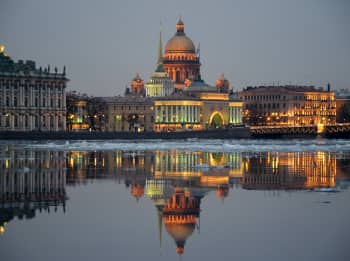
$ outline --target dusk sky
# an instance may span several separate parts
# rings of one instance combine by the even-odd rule
[[[155,69],[160,22],[163,24],[163,48],[169,38],[174,35],[176,22],[181,14],[185,25],[185,32],[197,46],[200,41],[201,59],[201,76],[208,83],[212,85],[222,72],[236,91],[250,85],[277,84],[300,84],[325,86],[329,81],[334,89],[350,88],[350,1],[342,0],[285,1],[281,0],[203,1],[180,0],[176,1],[155,0],[147,1],[102,1],[82,0],[78,1],[64,0],[57,1],[45,0],[0,0],[0,44],[5,44],[7,54],[14,59],[30,59],[36,61],[37,66],[58,66],[60,72],[65,64],[69,80],[68,89],[98,96],[109,96],[121,94],[138,71],[145,82]]]

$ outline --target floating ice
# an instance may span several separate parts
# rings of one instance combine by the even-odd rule
[[[106,151],[117,150],[131,153],[137,151],[155,151],[159,150],[163,151],[168,150],[191,151],[224,152],[247,152],[256,153],[269,151],[278,152],[315,152],[320,151],[333,152],[337,152],[341,153],[350,151],[350,141],[342,139],[334,139],[330,140],[324,139],[283,139],[279,140],[259,139],[223,140],[217,139],[213,140],[197,139],[188,139],[186,140],[129,140],[79,141],[58,141],[36,142],[20,142],[12,146],[16,146],[23,148],[38,150],[76,151]],[[5,143],[0,141],[0,145]]]

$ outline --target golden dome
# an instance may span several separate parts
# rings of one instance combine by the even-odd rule
[[[166,230],[176,242],[181,241],[179,242],[185,241],[188,237],[192,235],[192,234],[195,229],[195,223],[180,224],[172,223],[165,223],[165,226]]]
[[[165,53],[180,53],[178,52],[185,53],[195,53],[195,48],[194,44],[190,38],[185,35],[184,30],[184,22],[183,24],[181,17],[176,25],[177,31],[173,37],[167,42],[165,49]]]

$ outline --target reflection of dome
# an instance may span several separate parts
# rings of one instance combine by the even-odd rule
[[[181,224],[175,223],[167,223],[165,220],[165,227],[168,233],[172,236],[175,241],[185,241],[193,232],[195,228],[195,223],[191,222],[192,223],[185,223]]]
[[[165,227],[167,231],[172,237],[175,241],[177,246],[176,250],[178,254],[183,255],[185,242],[188,237],[191,236],[195,228],[195,222],[178,224],[176,223],[167,223],[165,220]]]
[[[177,246],[177,253],[182,254],[184,251],[184,247],[186,239],[192,234],[196,226],[197,218],[199,215],[199,206],[200,202],[199,199],[191,196],[191,191],[187,190],[187,191],[180,187],[176,187],[175,192],[172,196],[167,202],[163,209],[165,227],[167,231],[175,241]]]
[[[177,31],[173,37],[168,41],[165,48],[165,52],[168,53],[179,53],[177,52],[186,53],[195,53],[195,48],[194,44],[191,39],[186,36],[184,32],[184,25],[181,19],[181,17],[178,22],[176,27]]]

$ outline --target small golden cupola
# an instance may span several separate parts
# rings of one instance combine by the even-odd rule
[[[130,84],[131,88],[131,91],[132,95],[139,96],[143,96],[145,95],[144,82],[142,78],[140,76],[138,72],[135,77],[132,80]]]

